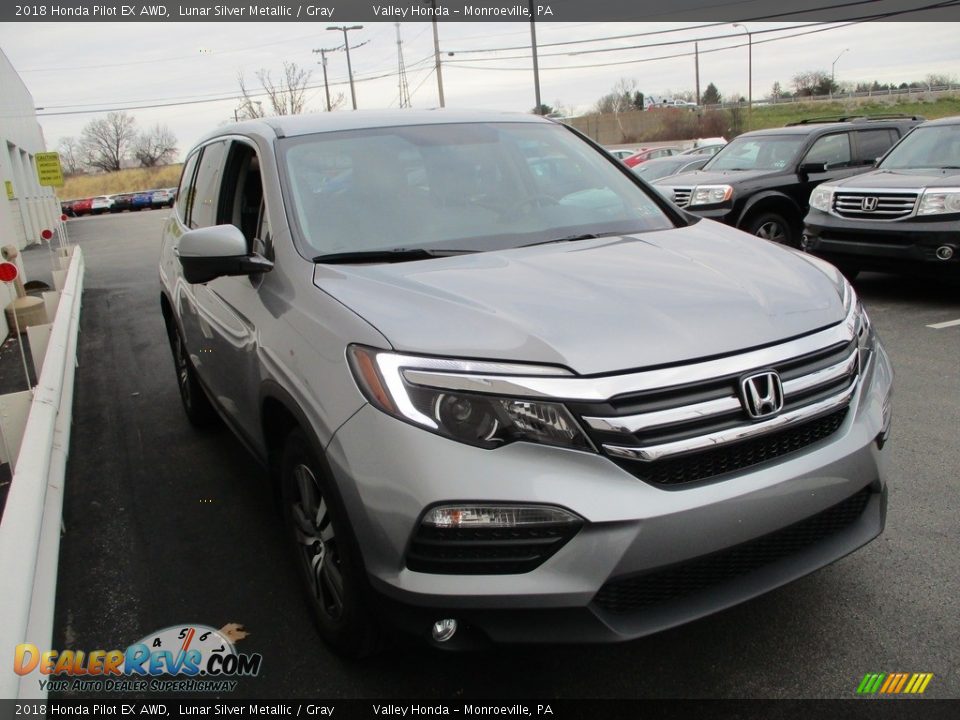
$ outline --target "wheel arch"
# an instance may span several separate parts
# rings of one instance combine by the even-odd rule
[[[742,210],[736,226],[741,229],[751,220],[763,212],[774,212],[780,214],[797,230],[802,230],[802,221],[804,213],[794,200],[785,194],[774,191],[766,191],[756,195],[747,202]]]

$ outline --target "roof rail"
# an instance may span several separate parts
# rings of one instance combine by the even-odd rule
[[[795,126],[824,123],[845,122],[868,122],[878,120],[894,120],[899,119],[906,120],[923,121],[927,118],[917,115],[910,115],[894,113],[871,115],[827,116],[808,118],[802,120],[789,123],[785,126]]]

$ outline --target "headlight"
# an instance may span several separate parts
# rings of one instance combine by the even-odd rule
[[[567,371],[555,368],[409,356],[352,345],[347,354],[358,387],[374,406],[392,416],[457,441],[485,448],[494,448],[512,442],[523,441],[592,451],[592,446],[564,404],[459,391],[454,389],[412,383],[404,375],[404,370],[421,370],[444,373],[492,373],[525,375],[570,375]]]
[[[689,206],[715,204],[717,204],[728,201],[733,195],[733,188],[729,185],[702,185],[694,188],[690,199]]]
[[[851,285],[847,282],[844,288],[845,305],[849,308],[852,304],[855,308],[853,316],[854,328],[858,343],[859,361],[859,370],[862,375],[869,361],[875,346],[876,336],[874,329],[865,308]]]
[[[929,190],[925,191],[921,199],[918,211],[918,215],[952,214],[960,213],[960,189],[951,189],[949,190]]]
[[[833,199],[835,188],[831,186],[820,185],[815,188],[811,194],[809,203],[811,207],[825,213],[832,209]]]

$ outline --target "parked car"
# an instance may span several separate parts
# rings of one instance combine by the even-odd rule
[[[812,192],[809,211],[805,219],[804,248],[811,253],[829,260],[853,278],[861,269],[901,272],[930,271],[960,277],[960,115],[923,123],[908,134],[883,157],[879,159],[875,170],[850,178],[822,184]]]
[[[151,204],[153,208],[169,207],[173,207],[175,189],[167,188],[154,190],[151,194]]]
[[[657,147],[655,148],[642,148],[634,154],[623,160],[624,164],[631,168],[639,164],[653,159],[675,155],[682,151],[680,147]]]
[[[75,216],[83,216],[81,215],[91,214],[93,198],[85,198],[73,201],[71,208]]]
[[[622,161],[636,153],[639,150],[634,148],[635,149],[612,149],[608,151],[611,155],[617,159]]]
[[[872,167],[874,160],[923,119],[915,116],[888,115],[875,117],[817,118],[786,126],[744,133],[725,146],[699,171],[675,175],[656,182],[677,205],[700,216],[720,221],[763,238],[798,248],[811,191],[818,184],[862,173]]]
[[[680,154],[672,156],[653,159],[631,168],[632,172],[648,182],[652,182],[661,178],[683,172],[687,172],[699,169],[710,159],[705,155],[701,157]]]
[[[133,206],[133,202],[134,194],[130,193],[122,193],[114,196],[112,206],[110,210],[113,213],[119,213],[126,210],[131,210]]]
[[[725,139],[723,142],[705,143],[698,145],[694,145],[693,147],[683,151],[680,155],[706,155],[707,157],[711,157],[721,151],[727,143]]]
[[[138,211],[144,209],[151,209],[153,206],[152,201],[153,191],[149,191],[145,192],[134,193],[131,202],[131,211]]]
[[[159,293],[185,415],[198,426],[223,417],[270,472],[286,524],[287,542],[320,634],[337,652],[354,656],[370,653],[383,626],[394,626],[441,647],[466,647],[478,642],[623,641],[711,614],[796,579],[859,548],[883,531],[892,370],[852,286],[830,264],[682,212],[574,130],[535,115],[405,110],[285,116],[220,126],[188,152],[174,210],[162,232]],[[580,180],[558,189],[529,148],[559,167],[576,168]],[[338,169],[344,182],[328,182],[330,168]]]
[[[111,195],[102,195],[93,198],[91,202],[91,213],[94,215],[98,215],[110,211],[113,200]]]
[[[73,205],[75,201],[70,200],[68,201],[61,201],[61,213],[69,217],[75,217],[76,215],[73,209]]]

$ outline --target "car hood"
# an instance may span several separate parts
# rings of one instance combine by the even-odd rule
[[[907,189],[918,190],[922,188],[939,187],[955,187],[960,184],[960,169],[938,169],[925,168],[921,169],[877,170],[828,184],[837,187],[854,187],[862,189]]]
[[[653,182],[657,185],[662,185],[672,187],[691,187],[706,184],[733,184],[748,181],[770,175],[778,174],[783,171],[769,170],[722,170],[718,171],[702,170],[697,170],[667,177]]]
[[[682,229],[389,264],[315,266],[314,283],[376,327],[397,350],[412,353],[563,365],[582,375],[599,374],[689,361],[756,348],[821,329],[843,320],[842,279],[832,268],[812,258],[706,219]]]

